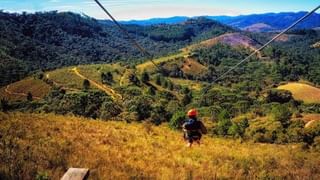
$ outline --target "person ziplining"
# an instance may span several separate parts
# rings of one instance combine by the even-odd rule
[[[203,123],[197,118],[198,114],[197,110],[196,109],[192,109],[187,112],[187,115],[189,119],[182,125],[183,133],[184,131],[183,137],[187,143],[187,147],[192,147],[193,142],[195,142],[199,145],[200,145],[200,141],[202,136],[202,134],[207,134],[207,130]]]

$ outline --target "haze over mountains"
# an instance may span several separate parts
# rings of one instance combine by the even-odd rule
[[[286,12],[282,13],[277,13],[255,14],[250,15],[230,16],[204,16],[209,19],[218,21],[224,24],[232,26],[232,27],[242,29],[242,30],[266,32],[267,31],[275,31],[283,29],[289,26],[295,21],[307,13],[308,12]],[[190,19],[190,17],[182,16],[175,16],[177,17],[160,18],[156,18],[144,20],[138,20],[124,21],[121,23],[128,24],[148,25],[163,24],[171,24],[180,23]],[[305,21],[298,25],[297,28],[302,29],[310,29],[320,27],[320,14],[315,13],[309,18]]]

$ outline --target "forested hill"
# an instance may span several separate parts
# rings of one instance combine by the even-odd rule
[[[141,55],[118,30],[112,23],[105,23],[103,24],[92,18],[68,12],[60,13],[54,11],[52,12],[29,14],[11,14],[0,11],[0,76],[2,77],[0,81],[0,86],[4,85],[22,78],[31,72],[42,69],[46,70],[59,67],[80,64],[103,63],[108,63],[118,61],[125,61],[136,62],[144,58]],[[157,25],[145,27],[136,25],[124,25],[129,31],[139,42],[144,47],[156,56],[160,56],[174,52],[190,43],[211,38],[225,33],[234,31],[233,29],[214,21],[202,18],[191,19],[183,23],[171,25]]]

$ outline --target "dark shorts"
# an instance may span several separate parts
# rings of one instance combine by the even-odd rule
[[[202,136],[202,134],[198,132],[185,132],[184,135],[184,139],[190,143],[192,143],[194,141],[200,140]]]

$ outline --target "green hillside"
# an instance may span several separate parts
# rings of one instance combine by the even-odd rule
[[[112,63],[121,61],[133,64],[146,59],[127,39],[121,32],[110,23],[101,24],[98,20],[85,16],[68,12],[59,12],[55,11],[49,12],[30,14],[26,13],[22,14],[7,13],[0,11],[0,76],[5,78],[0,78],[0,86],[19,80],[26,75],[35,71],[52,69],[81,64],[91,64]],[[189,20],[186,24],[160,25],[151,26],[123,25],[136,40],[156,57],[159,57],[176,52],[188,44],[211,38],[211,37],[220,35],[226,32],[233,32],[233,29],[217,22],[203,18]]]

